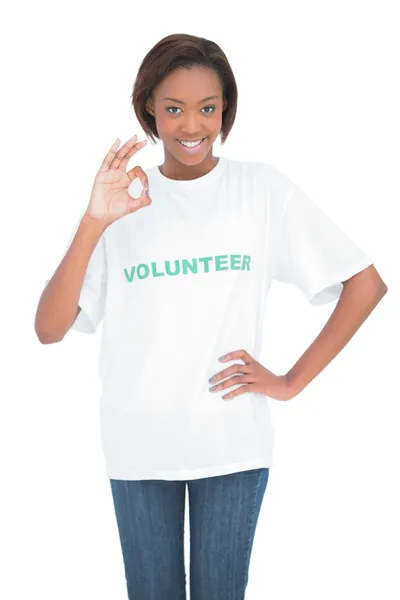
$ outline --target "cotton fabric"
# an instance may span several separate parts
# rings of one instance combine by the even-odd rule
[[[267,297],[273,279],[296,286],[310,304],[316,306],[337,300],[343,288],[342,282],[371,265],[374,261],[297,185],[270,163],[219,158],[217,165],[207,174],[193,180],[172,180],[163,175],[157,165],[146,170],[152,204],[116,221],[104,231],[90,259],[79,300],[82,309],[71,330],[92,334],[102,325],[99,373],[102,386],[100,409],[101,438],[108,478],[128,480],[154,479],[187,480],[273,466],[274,435],[267,395],[248,391],[229,400],[222,399],[223,395],[237,388],[238,384],[217,392],[209,392],[209,378],[226,367],[243,361],[236,359],[222,363],[217,358],[233,350],[244,349],[260,361],[263,325]],[[68,248],[79,224],[79,220],[70,237]]]

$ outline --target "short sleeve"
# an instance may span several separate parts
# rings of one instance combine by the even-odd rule
[[[311,305],[315,306],[328,303],[338,299],[343,289],[343,282],[374,263],[373,259],[362,249],[296,184],[285,178],[291,185],[286,187],[287,195],[280,221],[273,256],[272,279],[295,285],[303,294]]]
[[[83,333],[94,334],[97,330],[100,323],[104,317],[105,303],[107,287],[107,271],[106,264],[104,235],[102,235],[93,251],[86,270],[78,304],[82,308],[70,329]],[[73,240],[80,223],[82,215],[71,232],[70,237],[63,256],[66,254]],[[46,280],[45,288],[50,280]]]

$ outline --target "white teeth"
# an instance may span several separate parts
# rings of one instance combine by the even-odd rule
[[[203,140],[199,140],[195,142],[186,142],[179,140],[179,141],[182,145],[190,147],[194,147],[200,144]]]

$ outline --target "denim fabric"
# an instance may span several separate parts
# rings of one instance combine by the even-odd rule
[[[248,578],[248,571],[256,526],[269,475],[269,468],[260,468],[231,474],[184,481],[150,480],[110,480],[123,558],[129,600],[186,600],[186,576],[184,560],[184,527],[186,486],[188,486],[190,536],[190,600],[244,600]]]

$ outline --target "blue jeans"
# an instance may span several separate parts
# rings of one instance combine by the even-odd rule
[[[123,558],[129,600],[186,600],[186,577],[184,561],[184,529],[186,484],[188,486],[190,535],[190,600],[243,600],[247,584],[250,559],[256,526],[269,475],[269,468],[260,468],[231,474],[184,481],[154,480],[110,480]]]

